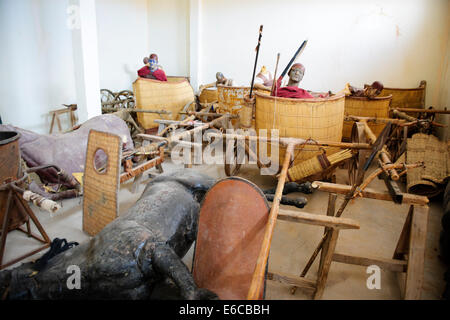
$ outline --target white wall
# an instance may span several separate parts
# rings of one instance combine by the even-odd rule
[[[148,0],[96,0],[99,63],[100,73],[100,87],[116,91],[127,89],[132,89],[132,83],[137,77],[137,70],[143,66],[142,59],[149,54],[149,43],[148,20],[147,9],[148,11]]]
[[[450,0],[366,0],[362,1],[298,0],[259,1],[255,0],[96,0],[96,10],[100,87],[116,91],[130,88],[145,55],[155,51],[159,56],[160,62],[168,75],[189,75],[196,61],[195,70],[199,70],[198,83],[214,82],[216,72],[221,71],[242,85],[249,85],[252,75],[259,24],[264,25],[258,68],[265,64],[273,73],[277,52],[281,53],[279,72],[283,69],[304,38],[310,40],[300,60],[306,67],[306,73],[301,86],[311,90],[339,90],[348,82],[357,86],[376,80],[382,81],[385,86],[414,87],[424,78],[428,83],[426,104],[441,108],[445,106],[450,108],[449,84],[449,36]],[[48,111],[58,108],[64,103],[76,103],[72,38],[71,30],[66,25],[68,0],[0,0],[0,97],[0,114],[4,122],[39,132],[47,132],[49,128]],[[190,56],[192,42],[199,51],[195,58]],[[199,34],[191,29],[200,19]],[[190,17],[198,17],[197,21],[190,21]]]
[[[299,61],[305,65],[306,71],[301,87],[315,91],[340,90],[348,82],[356,86],[361,86],[365,83],[380,80],[385,86],[402,87],[417,87],[421,79],[427,80],[428,84],[426,104],[438,106],[439,102],[442,57],[446,55],[446,43],[448,38],[449,0],[367,0],[363,1],[301,0],[260,1],[254,0],[209,0],[202,3],[202,36],[203,42],[201,83],[213,82],[216,71],[221,71],[227,76],[234,79],[241,85],[248,85],[251,80],[258,34],[259,25],[264,24],[258,67],[264,64],[273,72],[275,65],[277,52],[281,53],[279,68],[281,72],[303,40],[308,39],[308,44]]]
[[[0,41],[2,49],[0,51],[0,113],[3,123],[8,123],[45,134],[49,129],[49,111],[60,108],[62,103],[68,104],[75,103],[76,98],[73,71],[73,60],[70,30],[66,27],[66,18],[67,0],[43,0],[39,1],[23,0],[19,1],[7,0],[0,0]],[[63,120],[63,126],[68,122]]]
[[[189,76],[189,0],[148,0],[148,28],[149,32],[148,41],[150,53],[157,53],[159,58],[159,62],[162,66],[166,74],[172,76]]]

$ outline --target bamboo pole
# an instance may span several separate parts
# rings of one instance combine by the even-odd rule
[[[112,112],[122,110],[124,109],[129,112],[140,113],[148,113],[167,114],[171,114],[171,112],[166,110],[147,110],[131,108],[125,108],[107,107],[102,107],[102,111],[107,112]]]
[[[382,123],[386,123],[390,122],[393,124],[403,124],[407,121],[403,119],[379,118],[375,117],[374,117],[352,116],[354,115],[345,115],[344,118],[344,120],[349,121],[361,121],[363,120],[369,122]]]
[[[277,219],[280,203],[289,165],[293,154],[294,143],[290,143],[287,147],[282,169],[278,182],[275,195],[272,206],[270,211],[262,245],[257,261],[251,284],[247,298],[249,300],[256,300],[260,298],[260,294],[265,280],[265,273],[268,260],[273,233]]]
[[[256,140],[264,142],[279,143],[283,145],[287,145],[292,144],[297,145],[308,144],[306,145],[337,147],[342,148],[359,149],[363,149],[372,150],[372,145],[365,143],[349,143],[330,141],[318,141],[306,140],[298,138],[287,138],[281,137],[277,139],[270,138],[251,135],[229,134],[215,133],[211,132],[206,134],[209,136],[216,137],[222,136],[223,138],[235,139]]]

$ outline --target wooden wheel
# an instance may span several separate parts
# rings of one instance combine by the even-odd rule
[[[114,93],[107,89],[102,89],[100,90],[101,98],[101,103],[105,103],[114,101],[115,98]]]
[[[369,154],[368,154],[367,150],[358,150],[355,156],[349,159],[348,172],[349,182],[350,186],[355,184],[358,176],[359,170],[362,170],[365,162]],[[366,137],[364,131],[364,124],[357,122],[355,122],[352,128],[351,139],[351,143],[366,143]]]
[[[193,102],[189,102],[183,107],[182,112],[186,112],[186,113],[190,111],[196,111],[196,105],[195,101],[191,101]],[[186,114],[181,114],[180,117],[181,120],[183,120],[190,115]]]
[[[115,95],[114,100],[117,101],[117,104],[113,106],[119,108],[134,108],[134,100],[130,101],[125,101],[131,98],[133,98],[133,92],[129,90],[124,90],[119,92]]]

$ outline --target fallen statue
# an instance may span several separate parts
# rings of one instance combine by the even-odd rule
[[[148,299],[156,285],[169,279],[179,288],[179,293],[183,299],[217,299],[216,295],[208,290],[197,287],[190,272],[182,260],[196,238],[197,227],[200,204],[206,192],[214,183],[213,179],[190,169],[185,169],[171,174],[164,174],[153,179],[146,187],[141,197],[128,211],[106,226],[103,230],[89,241],[61,253],[48,260],[47,264],[39,272],[33,262],[23,264],[15,269],[7,270],[0,273],[0,298],[9,299]],[[70,287],[71,268],[79,268],[79,288]]]

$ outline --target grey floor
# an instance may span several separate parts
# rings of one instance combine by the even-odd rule
[[[349,204],[343,216],[357,220],[360,224],[360,230],[345,230],[341,232],[336,250],[347,254],[391,258],[400,234],[408,209],[408,205],[398,205],[391,202],[368,199],[356,199]],[[319,227],[283,221],[278,221],[274,232],[269,259],[269,270],[292,274],[299,274],[323,234],[323,229]],[[402,299],[400,276],[391,271],[381,271],[381,289],[367,289],[366,282],[369,275],[364,267],[333,262],[322,299]],[[422,299],[440,299],[445,284],[443,278],[445,266],[439,259],[439,236],[441,228],[440,223],[443,211],[439,202],[431,202],[429,211],[424,280],[422,295]],[[82,231],[82,219],[81,198],[65,200],[61,202],[62,208],[56,213],[52,215],[32,205],[31,206],[51,239],[57,237],[80,242],[87,241],[90,237]],[[40,244],[17,231],[13,231],[8,234],[4,261],[8,261],[34,248]],[[294,295],[290,294],[289,286],[277,282],[267,281],[266,299],[311,299],[312,292],[304,289],[298,289]],[[276,185],[275,177],[261,176],[257,167],[248,165],[242,168],[238,175],[255,183],[262,188],[272,187]],[[119,195],[121,213],[125,212],[138,198],[148,180],[142,180],[137,193],[131,193],[132,182],[122,184]],[[306,195],[308,203],[305,209],[287,208],[319,214],[326,214],[328,194],[323,192]],[[216,178],[226,177],[222,165],[202,165],[193,167]],[[336,173],[338,183],[347,183],[346,170],[338,169]],[[168,159],[163,165],[165,173],[181,167],[175,165]],[[380,181],[376,179],[369,187],[384,191],[386,186]],[[316,261],[307,277],[314,280],[318,265]],[[192,249],[184,258],[185,263],[190,267],[192,259]],[[21,261],[24,262],[39,258],[43,252]],[[147,173],[156,173],[154,168]]]

